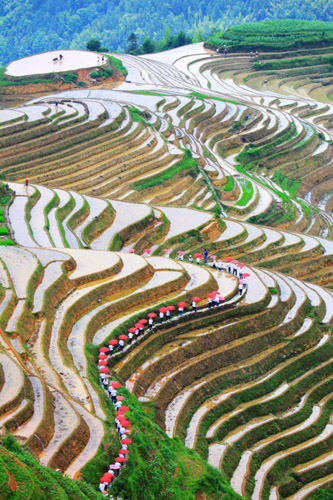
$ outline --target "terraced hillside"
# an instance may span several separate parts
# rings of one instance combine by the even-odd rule
[[[123,385],[118,391],[129,406],[131,443],[125,466],[109,490],[125,499],[176,498],[223,498],[302,499],[332,485],[332,253],[332,107],[329,97],[332,88],[329,78],[320,85],[310,77],[272,73],[264,64],[277,61],[273,54],[254,62],[247,54],[219,55],[198,44],[144,57],[119,55],[128,71],[127,82],[112,90],[94,89],[69,91],[35,100],[20,107],[0,112],[0,167],[14,197],[4,215],[17,247],[0,246],[0,342],[0,433],[10,432],[46,466],[96,485],[121,444],[113,427],[114,407],[99,382],[99,366]],[[170,320],[154,319],[151,328],[138,320],[171,305]],[[190,263],[191,257],[208,250],[208,262]],[[190,311],[190,304],[197,295],[198,312]],[[184,315],[177,307],[183,300],[186,304]],[[144,483],[145,493],[136,486]]]

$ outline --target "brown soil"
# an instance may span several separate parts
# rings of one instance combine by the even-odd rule
[[[18,487],[17,488],[17,484],[14,478],[9,472],[7,469],[8,477],[8,483],[11,490],[12,491],[16,491]]]

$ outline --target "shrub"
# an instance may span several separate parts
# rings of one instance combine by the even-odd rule
[[[0,235],[8,235],[9,233],[9,231],[7,227],[0,227]]]

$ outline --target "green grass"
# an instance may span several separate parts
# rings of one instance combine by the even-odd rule
[[[199,93],[195,91],[193,91],[189,94],[197,98],[202,99],[210,99],[217,100],[234,104],[239,105],[243,104],[237,101],[230,100],[204,94]]]
[[[125,77],[128,73],[126,68],[123,64],[122,61],[114,56],[110,56],[108,55],[106,56],[111,66],[113,66],[116,70],[120,71]]]
[[[7,227],[0,227],[0,235],[8,235],[9,233],[9,231]]]
[[[199,173],[197,161],[192,157],[192,153],[188,150],[185,150],[183,158],[178,162],[174,165],[153,176],[137,181],[133,185],[133,189],[138,191],[152,187],[161,184],[165,181],[170,179],[178,173],[182,171],[186,171],[186,173],[194,177]]]
[[[291,194],[291,196],[295,197],[298,189],[301,184],[301,181],[296,179],[290,178],[283,174],[281,170],[276,170],[274,173],[272,180],[277,184],[283,189],[287,191]]]
[[[215,34],[207,40],[206,44],[211,47],[222,49],[227,46],[229,52],[252,52],[257,50],[263,52],[275,52],[296,49],[303,49],[321,47],[328,47],[333,45],[333,23],[318,21],[304,21],[293,19],[287,19],[283,20],[276,20],[257,22],[239,24],[230,28],[224,32]]]
[[[233,190],[234,188],[234,178],[231,176],[227,176],[227,183],[225,185],[223,190],[228,192]]]
[[[254,193],[254,188],[253,183],[249,180],[244,178],[240,178],[239,181],[243,191],[241,197],[236,204],[236,206],[246,206],[253,197]]]

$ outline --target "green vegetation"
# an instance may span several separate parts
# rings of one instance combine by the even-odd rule
[[[26,451],[17,443],[10,434],[2,438],[0,449],[0,469],[1,499],[6,500],[15,500],[26,499],[43,500],[50,497],[54,500],[97,500],[101,498],[100,494],[90,485],[81,480],[76,482],[52,470],[42,466]]]
[[[284,190],[288,191],[293,197],[295,197],[298,189],[301,184],[301,181],[297,179],[293,179],[293,178],[290,179],[279,170],[275,170],[272,180],[277,184]]]
[[[243,178],[239,178],[239,182],[243,190],[241,198],[237,201],[236,206],[246,206],[253,197],[254,193],[254,188],[253,184],[250,180]]]
[[[146,54],[168,50],[189,44],[193,42],[192,36],[187,35],[182,29],[176,36],[172,36],[169,30],[164,31],[164,38],[158,41],[153,38],[146,36],[140,45],[138,45],[138,39],[135,33],[131,33],[127,40],[127,53],[135,55]]]
[[[187,173],[185,174],[190,175],[194,178],[199,174],[197,161],[193,158],[190,150],[185,150],[183,158],[178,162],[174,165],[168,168],[157,174],[138,181],[133,184],[133,189],[138,191],[159,185],[168,180],[180,172]]]
[[[238,105],[241,105],[241,103],[237,101],[230,100],[217,97],[204,94],[194,91],[193,90],[190,94],[197,98],[202,99],[210,99],[217,100],[225,102],[227,102]]]
[[[234,188],[234,180],[233,176],[227,176],[227,182],[224,187],[224,191],[232,191]]]
[[[333,23],[329,23],[316,21],[304,21],[292,19],[283,19],[251,23],[246,23],[235,26],[222,33],[215,34],[207,40],[206,44],[211,47],[215,48],[222,49],[226,46],[229,52],[240,52],[261,51],[265,52],[284,51],[300,48],[302,49],[320,47],[333,46]]]
[[[331,69],[333,66],[333,56],[320,56],[316,57],[300,57],[283,60],[278,60],[263,62],[258,61],[254,62],[253,67],[256,70],[278,70],[299,67],[304,67],[327,64]]]

